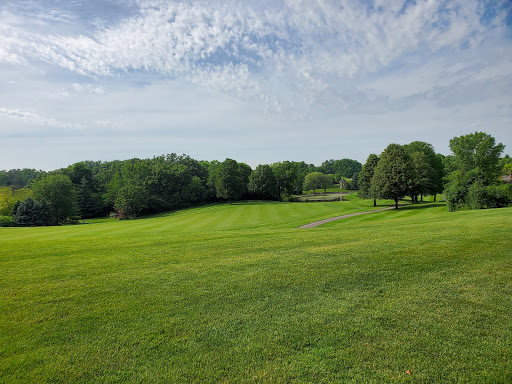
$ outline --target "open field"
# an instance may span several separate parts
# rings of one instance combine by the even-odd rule
[[[90,224],[64,227],[0,228],[0,383],[58,382],[107,383],[259,382],[460,383],[512,383],[512,251],[510,245],[512,208],[448,213],[443,203],[418,205],[340,220],[312,229],[297,229],[300,225],[332,216],[374,209],[371,201],[356,200],[330,203],[248,203],[206,206],[149,218],[123,221],[91,220]]]

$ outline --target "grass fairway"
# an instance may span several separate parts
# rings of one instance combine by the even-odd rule
[[[1,228],[0,238],[0,383],[49,383],[70,382],[93,383],[275,382],[440,383],[512,383],[512,208],[448,213],[443,204],[425,204],[349,218],[312,229],[297,229],[299,225],[333,216],[372,209],[372,201],[354,201],[329,203],[252,203],[208,206],[150,218],[127,221],[92,221],[88,225],[38,228]]]

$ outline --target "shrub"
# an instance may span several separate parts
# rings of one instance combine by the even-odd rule
[[[14,225],[14,220],[12,216],[0,216],[0,227],[13,227]]]
[[[512,185],[492,185],[483,187],[473,183],[468,190],[467,204],[470,209],[475,209],[498,208],[507,206],[512,203]]]

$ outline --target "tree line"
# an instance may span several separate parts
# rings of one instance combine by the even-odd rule
[[[45,172],[28,169],[0,171],[0,226],[56,225],[75,222],[81,219],[110,215],[121,218],[133,218],[139,215],[157,213],[221,200],[229,202],[245,199],[290,201],[292,195],[302,194],[304,190],[324,189],[343,178],[352,178],[349,188],[358,189],[359,198],[372,199],[393,199],[398,209],[398,201],[409,195],[413,203],[421,202],[424,196],[443,193],[449,210],[501,207],[512,204],[512,185],[503,183],[500,177],[503,173],[512,171],[512,160],[509,156],[501,157],[505,146],[486,133],[477,132],[450,140],[452,155],[446,156],[436,153],[431,144],[419,141],[405,145],[391,144],[379,155],[371,154],[364,165],[352,159],[327,160],[319,167],[303,162],[284,161],[268,165],[258,165],[254,170],[246,164],[229,158],[224,161],[198,161],[186,155],[169,154],[152,158],[105,162],[83,161],[52,172]]]
[[[44,172],[24,169],[20,170],[0,171],[0,226],[56,225],[76,222],[81,219],[110,215],[114,217],[125,218],[168,211],[221,200],[230,202],[243,199],[262,199],[288,201],[291,195],[302,193],[306,175],[312,172],[333,172],[329,176],[332,184],[337,177],[346,177],[362,168],[361,163],[348,159],[326,161],[328,169],[303,162],[284,161],[268,165],[260,165],[253,170],[246,164],[229,158],[224,161],[198,161],[186,155],[167,154],[150,159],[134,159],[106,162],[83,161],[52,172]]]
[[[482,132],[475,133],[453,138],[448,142],[453,155],[445,156],[436,153],[430,144],[418,140],[407,145],[390,144],[379,156],[370,154],[359,176],[359,197],[373,199],[376,206],[376,199],[393,199],[398,209],[398,201],[409,195],[415,204],[426,195],[433,195],[435,201],[437,194],[443,193],[449,211],[468,209],[497,208],[512,205],[512,184],[503,182],[500,176],[512,169],[512,160],[508,155],[501,158],[505,145],[496,142],[492,136]]]

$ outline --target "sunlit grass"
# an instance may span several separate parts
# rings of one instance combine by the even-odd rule
[[[332,216],[373,209],[373,201],[354,200],[349,202],[327,203],[250,203],[214,205],[149,218],[123,221],[92,221],[86,225],[46,228],[0,228],[0,382],[109,382],[128,383],[151,382],[390,382],[512,382],[512,253],[509,245],[512,209],[448,213],[442,204],[424,204],[344,219],[312,229],[298,229],[298,225]]]

